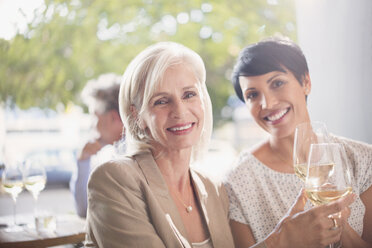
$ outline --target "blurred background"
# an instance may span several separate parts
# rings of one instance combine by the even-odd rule
[[[207,166],[200,168],[220,178],[228,168],[239,151],[262,140],[266,135],[253,122],[244,106],[237,98],[229,81],[232,68],[240,50],[249,44],[274,35],[288,36],[301,46],[308,60],[313,86],[309,101],[309,108],[314,120],[323,120],[333,133],[372,143],[372,101],[370,97],[372,85],[369,81],[372,76],[372,1],[366,0],[349,1],[345,0],[252,0],[248,1],[234,0],[224,1],[190,0],[186,1],[154,0],[73,0],[69,1],[55,0],[0,0],[0,169],[9,161],[37,157],[47,170],[47,187],[40,195],[40,204],[57,212],[74,212],[72,196],[68,189],[68,183],[75,168],[77,151],[89,139],[91,131],[91,119],[88,114],[87,107],[82,104],[80,93],[86,82],[104,73],[112,72],[122,74],[130,61],[136,54],[152,43],[160,41],[173,41],[182,43],[199,53],[205,62],[207,71],[207,83],[213,106],[214,130]],[[24,190],[17,201],[17,212],[29,212],[32,196]],[[10,196],[0,192],[0,215],[11,214],[13,210]]]

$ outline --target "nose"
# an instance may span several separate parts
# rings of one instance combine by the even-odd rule
[[[185,103],[181,100],[174,100],[172,105],[172,109],[171,116],[174,118],[182,118],[186,111]]]
[[[262,109],[270,109],[277,104],[277,98],[272,93],[266,92],[268,93],[263,93],[262,96],[261,101],[261,105]]]

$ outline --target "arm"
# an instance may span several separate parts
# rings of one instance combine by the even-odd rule
[[[250,227],[248,225],[232,220],[230,220],[230,225],[234,240],[235,247],[238,248],[244,248],[253,246],[256,242]]]
[[[112,248],[127,247],[157,247],[165,248],[164,244],[158,235],[147,213],[148,206],[141,191],[141,185],[134,175],[133,169],[123,165],[111,162],[103,165],[98,168],[92,173],[88,186],[88,195],[87,232],[88,240],[90,239],[99,247],[108,247]]]
[[[340,199],[329,204],[318,206],[306,211],[302,211],[306,201],[303,193],[298,198],[296,202],[292,207],[287,216],[283,218],[271,234],[267,238],[265,242],[269,248],[274,247],[295,247],[300,244],[304,247],[324,247],[332,243],[335,243],[340,240],[341,232],[342,228],[334,228],[334,223],[328,216],[342,211],[350,205],[355,199],[355,195],[349,195],[344,198]]]
[[[326,205],[315,207],[307,211],[303,211],[306,202],[306,198],[303,191],[299,196],[287,215],[282,219],[273,231],[264,241],[252,247],[258,247],[258,245],[265,245],[269,248],[274,247],[278,248],[283,247],[298,247],[299,243],[303,247],[324,247],[331,243],[337,242],[340,238],[341,232],[341,228],[333,229],[334,224],[332,220],[328,218],[328,215],[339,212],[351,204],[354,200],[354,196],[348,196]],[[237,247],[248,247],[256,242],[255,241],[251,229],[243,224],[231,222],[234,239]]]
[[[87,207],[87,186],[88,180],[91,170],[91,156],[95,155],[102,147],[99,141],[93,141],[85,144],[81,152],[77,161],[77,172],[71,177],[70,184],[70,189],[74,197],[75,207],[78,215],[84,218],[86,217]]]
[[[371,187],[361,194],[360,197],[362,201],[365,206],[365,212],[363,224],[363,233],[361,238],[350,225],[346,221],[345,227],[342,233],[342,243],[343,247],[362,248],[372,247],[372,238],[370,234],[372,233],[372,187]]]
[[[370,244],[370,248],[372,245],[372,235],[371,237],[372,231],[372,185],[369,189],[362,193],[360,197],[366,208],[364,219],[364,226],[363,231],[362,238]]]
[[[77,163],[77,171],[72,177],[70,181],[70,189],[72,193],[74,198],[75,206],[77,213],[80,217],[86,217],[87,205],[87,185],[90,172],[90,159],[85,159],[87,160],[79,160]]]
[[[372,195],[372,145],[361,142],[344,139],[342,141],[349,157],[350,163],[353,167],[354,175],[355,189],[365,207],[365,211],[363,219],[363,230],[361,236],[347,223],[342,235],[342,239],[343,247],[372,247]]]

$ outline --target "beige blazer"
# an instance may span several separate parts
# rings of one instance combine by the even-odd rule
[[[86,246],[91,246],[112,248],[119,247],[128,247],[132,248],[139,247],[167,247],[171,248],[184,247],[190,247],[186,231],[176,206],[170,195],[166,184],[152,156],[150,152],[126,158],[116,161],[112,161],[104,164],[95,169],[90,178],[88,185],[88,202]],[[222,185],[213,183],[198,173],[191,169],[192,181],[196,189],[199,203],[203,212],[214,248],[225,248],[234,247],[233,240],[229,226],[228,211],[228,197]]]

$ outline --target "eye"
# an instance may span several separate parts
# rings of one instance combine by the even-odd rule
[[[196,92],[190,91],[186,92],[184,94],[184,99],[192,98],[193,97],[197,95]]]
[[[275,88],[277,88],[283,85],[284,84],[286,83],[282,80],[275,80],[274,82],[273,80],[272,86]]]
[[[247,93],[246,96],[246,100],[250,100],[251,101],[255,99],[258,95],[258,92],[256,91],[251,91]]]
[[[162,105],[168,103],[168,100],[165,98],[161,98],[155,101],[154,102],[154,106],[158,105]]]

